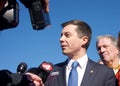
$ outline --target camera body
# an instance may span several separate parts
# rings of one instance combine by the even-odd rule
[[[16,27],[18,25],[19,21],[19,4],[15,1],[17,0],[7,0],[7,1],[2,9],[1,8],[0,15],[0,30],[2,30]]]
[[[43,8],[42,1],[40,0],[33,0],[33,1],[29,7],[28,7],[30,15],[31,21],[33,28],[33,29],[38,30],[44,29],[46,27],[50,25],[49,13],[45,12],[45,10]]]

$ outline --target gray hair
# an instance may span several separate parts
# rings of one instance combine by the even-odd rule
[[[99,39],[103,38],[107,38],[110,39],[112,44],[116,47],[117,47],[117,39],[114,37],[110,35],[102,35],[97,37],[97,41],[96,44],[97,44]]]

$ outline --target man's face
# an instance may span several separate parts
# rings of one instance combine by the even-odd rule
[[[116,56],[117,58],[118,52],[118,51],[116,47],[114,46],[109,38],[100,38],[98,41],[97,45],[97,49],[98,53],[99,54],[101,59],[106,62],[113,61]]]
[[[63,54],[64,54],[71,57],[75,55],[79,52],[80,52],[81,48],[81,46],[83,43],[82,42],[82,38],[79,38],[79,37],[76,31],[77,26],[73,25],[68,25],[64,27],[61,33],[61,36],[60,41]]]

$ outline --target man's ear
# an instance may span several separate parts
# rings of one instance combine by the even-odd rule
[[[120,57],[120,48],[118,47],[117,47],[116,52]]]
[[[88,37],[86,36],[84,36],[82,37],[83,45],[87,45],[85,44],[88,43]]]

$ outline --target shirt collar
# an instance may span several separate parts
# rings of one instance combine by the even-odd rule
[[[86,54],[80,58],[77,60],[76,60],[79,64],[79,67],[82,68],[86,65],[84,64],[87,64],[88,58],[87,54]],[[75,60],[70,59],[69,57],[68,60],[68,65],[67,63],[68,68],[71,68],[72,64]]]

